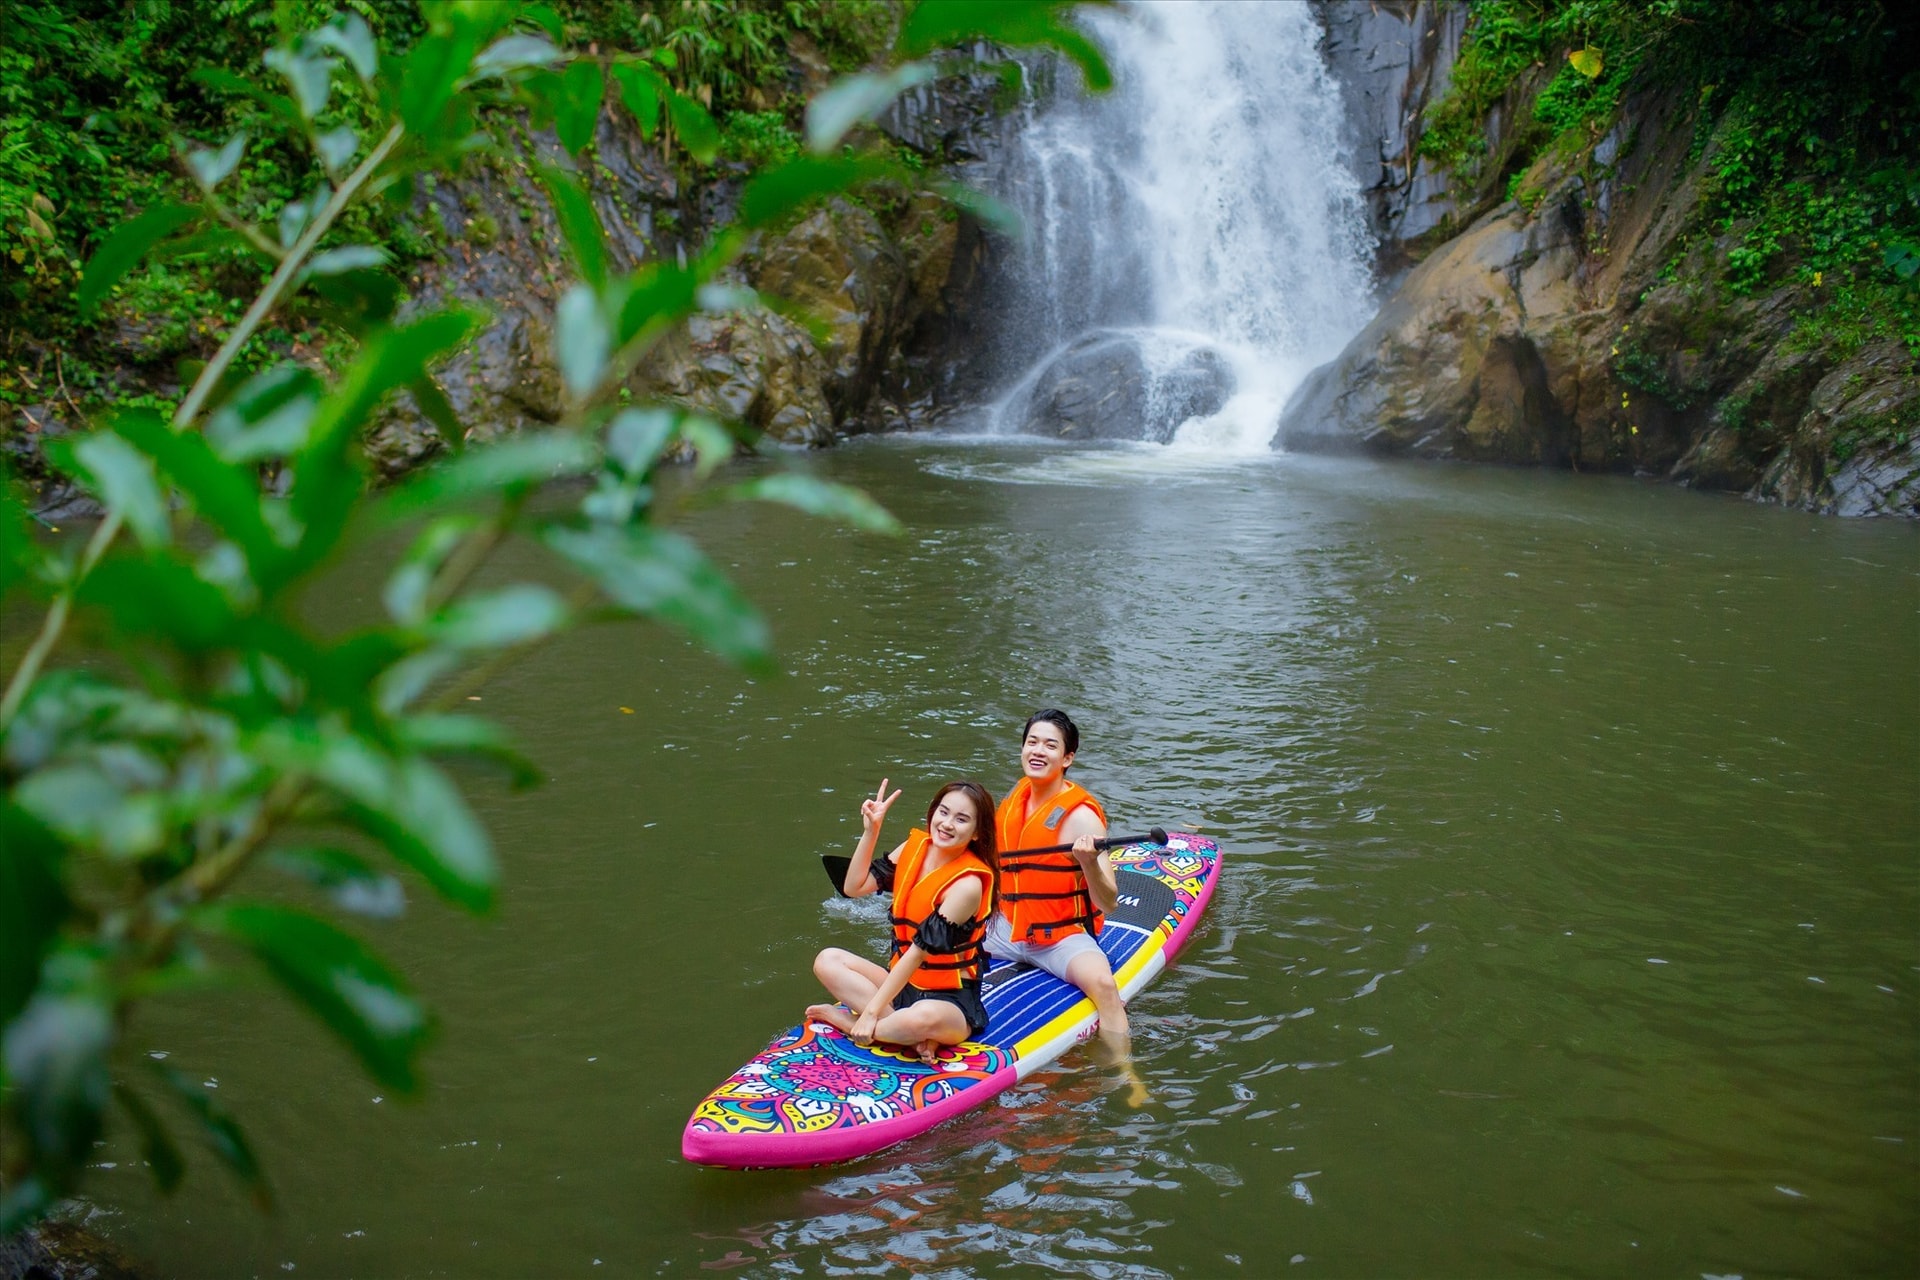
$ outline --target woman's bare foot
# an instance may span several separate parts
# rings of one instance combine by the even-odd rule
[[[808,1021],[825,1023],[845,1034],[850,1034],[856,1020],[854,1015],[843,1006],[838,1004],[815,1004],[807,1007],[805,1016]]]
[[[929,1039],[919,1043],[915,1048],[922,1063],[928,1066],[936,1065],[938,1052],[944,1047],[937,1040]]]

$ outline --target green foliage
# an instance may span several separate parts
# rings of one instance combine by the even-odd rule
[[[759,168],[795,159],[800,153],[802,144],[799,136],[788,122],[783,112],[744,112],[729,115],[722,125],[720,152],[726,158]]]
[[[0,474],[0,609],[44,611],[0,696],[0,1235],[33,1220],[78,1185],[112,1114],[131,1124],[161,1189],[176,1187],[186,1167],[170,1126],[182,1116],[259,1204],[271,1201],[266,1174],[237,1121],[181,1072],[140,1063],[124,1039],[141,1000],[203,985],[229,967],[255,965],[388,1088],[412,1090],[434,1020],[400,975],[355,933],[316,913],[264,900],[259,876],[291,877],[336,911],[380,921],[400,913],[410,877],[466,911],[489,910],[499,875],[491,844],[448,764],[484,760],[523,784],[538,776],[494,724],[449,710],[502,667],[567,629],[617,617],[658,620],[751,673],[774,669],[765,620],[670,518],[687,503],[658,500],[657,469],[691,455],[694,491],[737,449],[728,426],[664,407],[628,405],[627,373],[694,312],[758,305],[751,293],[722,283],[755,226],[770,225],[873,179],[908,180],[888,146],[862,153],[843,134],[931,71],[924,62],[838,92],[829,124],[746,184],[740,218],[689,260],[616,270],[594,208],[570,172],[543,172],[577,276],[557,307],[555,345],[569,397],[551,431],[472,446],[432,372],[475,331],[480,317],[454,308],[399,314],[395,257],[368,205],[458,165],[488,135],[474,126],[491,110],[553,122],[568,150],[585,151],[610,80],[627,108],[698,157],[721,139],[700,95],[672,78],[683,48],[564,55],[565,18],[544,5],[434,4],[371,24],[361,12],[223,0],[230,52],[271,29],[270,81],[221,69],[192,82],[239,95],[240,108],[198,102],[208,139],[132,218],[68,219],[73,244],[94,248],[79,276],[87,307],[156,294],[184,261],[253,263],[253,303],[219,305],[187,276],[179,297],[200,316],[187,346],[203,353],[177,406],[120,405],[48,450],[49,460],[107,509],[81,550],[36,542],[19,496]],[[338,635],[311,627],[300,604],[357,528],[397,526],[406,544],[383,584],[386,620]],[[370,494],[360,440],[383,403],[404,390],[444,434],[447,457],[389,496]],[[168,24],[202,20],[157,0],[117,19],[75,0],[20,18],[21,6],[0,11],[10,33],[30,27],[37,58],[124,19],[135,52]],[[793,473],[716,489],[710,500],[772,501],[879,532],[898,526],[864,494]],[[1071,45],[1056,6],[965,5],[964,35]],[[275,355],[271,315],[323,309],[337,337],[325,377]],[[540,580],[474,585],[509,539],[550,555]],[[715,21],[760,59],[763,12],[721,5]],[[586,480],[570,501],[532,503],[534,490],[556,476]],[[59,645],[78,629],[89,651],[62,667]],[[785,15],[828,24],[824,9],[790,0]]]
[[[1716,241],[1722,254],[1710,269],[1718,284],[1739,296],[1794,283],[1813,299],[1798,315],[1795,343],[1848,356],[1870,342],[1895,337],[1920,359],[1920,166],[1920,74],[1903,54],[1916,34],[1911,8],[1874,3],[1831,5],[1812,0],[1484,0],[1472,9],[1468,38],[1448,94],[1429,108],[1420,151],[1468,182],[1477,181],[1486,150],[1484,119],[1530,70],[1552,71],[1533,99],[1526,133],[1508,158],[1507,196],[1529,205],[1540,197],[1520,176],[1535,157],[1548,150],[1582,155],[1613,122],[1629,87],[1665,85],[1698,104],[1696,159],[1706,158],[1710,177],[1694,239]],[[1653,371],[1627,361],[1616,369],[1627,384],[1664,394]],[[1568,55],[1591,50],[1600,60],[1577,63]]]

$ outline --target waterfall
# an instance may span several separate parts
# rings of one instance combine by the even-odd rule
[[[1321,30],[1314,8],[1297,0],[1141,0],[1084,16],[1114,70],[1116,87],[1104,97],[1040,83],[1017,141],[987,180],[1025,219],[1028,234],[1006,267],[1001,363],[1012,385],[992,411],[994,429],[1064,436],[1141,438],[1216,450],[1265,451],[1284,400],[1309,369],[1332,358],[1372,314],[1369,262],[1373,248],[1361,188],[1343,156],[1340,90],[1319,57]]]

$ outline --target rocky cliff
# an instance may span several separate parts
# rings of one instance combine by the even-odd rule
[[[1543,76],[1524,76],[1486,120],[1489,159],[1477,181],[1444,182],[1412,157],[1418,140],[1418,108],[1444,89],[1461,16],[1458,7],[1418,2],[1328,5],[1328,59],[1349,92],[1360,172],[1372,190],[1387,290],[1378,314],[1331,363],[1312,374],[1281,413],[1275,446],[1314,451],[1350,450],[1647,474],[1827,513],[1920,516],[1920,372],[1907,346],[1891,339],[1858,345],[1810,336],[1796,321],[1818,299],[1819,277],[1785,272],[1765,287],[1734,288],[1729,263],[1740,229],[1715,224],[1703,208],[1713,156],[1695,98],[1650,84],[1626,96],[1609,128],[1580,149],[1551,148],[1512,178],[1506,149]]]
[[[635,399],[662,400],[744,423],[773,442],[819,446],[844,433],[910,425],[935,377],[927,353],[967,304],[983,250],[979,225],[935,195],[900,191],[863,201],[837,197],[781,232],[758,235],[739,265],[735,280],[756,290],[775,306],[697,315],[642,362],[627,385]],[[464,420],[489,435],[559,418],[562,396],[552,349],[553,308],[564,286],[560,231],[532,165],[565,163],[552,138],[522,134],[518,143],[438,186],[427,199],[448,245],[445,255],[414,275],[415,304],[468,301],[491,311],[494,322],[440,374],[448,396]],[[691,253],[729,212],[740,182],[737,173],[690,186],[624,118],[611,110],[601,118],[583,176],[608,234],[610,257],[619,269]],[[433,429],[402,403],[374,433],[370,451],[383,471],[398,474],[441,446]]]
[[[627,385],[634,399],[666,401],[745,423],[768,439],[789,445],[820,445],[843,433],[908,426],[919,419],[942,375],[940,350],[967,316],[986,246],[978,223],[940,197],[901,188],[834,200],[783,230],[756,236],[733,278],[759,292],[772,305],[698,315],[641,363]],[[569,283],[562,234],[535,165],[576,168],[600,216],[613,265],[627,271],[650,259],[685,260],[730,213],[746,171],[727,164],[691,180],[617,108],[608,105],[597,124],[594,147],[575,165],[549,133],[530,131],[518,122],[496,122],[497,146],[417,192],[414,213],[434,248],[407,268],[408,310],[455,301],[472,304],[493,317],[482,333],[438,372],[448,399],[479,439],[560,418],[562,396],[553,347],[553,309]],[[991,97],[965,76],[921,88],[891,130],[896,141],[934,167],[966,159],[965,140],[988,125]],[[91,503],[49,471],[39,455],[39,440],[85,426],[84,404],[49,387],[46,401],[22,406],[0,443],[46,513],[83,514]],[[141,318],[112,310],[92,338],[89,355],[107,374],[106,399],[180,394],[174,347],[157,355]],[[384,476],[402,474],[444,447],[439,435],[404,397],[390,406],[368,439],[370,458]],[[209,324],[196,340],[210,342],[219,330]],[[317,359],[296,343],[295,359]]]

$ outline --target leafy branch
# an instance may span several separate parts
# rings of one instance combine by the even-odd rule
[[[141,1000],[250,958],[390,1090],[412,1091],[433,1019],[395,971],[332,918],[234,895],[261,874],[293,877],[346,913],[391,914],[398,881],[346,846],[369,843],[459,908],[489,910],[499,879],[490,838],[441,762],[454,757],[494,761],[523,783],[538,776],[498,726],[448,706],[566,630],[611,617],[663,622],[749,672],[773,669],[766,623],[655,499],[658,469],[691,455],[697,482],[709,480],[738,447],[737,428],[667,406],[625,406],[621,391],[651,346],[697,312],[760,305],[728,275],[752,235],[861,182],[910,180],[855,131],[933,71],[925,56],[960,39],[1053,45],[1105,77],[1093,46],[1051,4],[918,5],[901,26],[900,67],[850,76],[821,95],[809,120],[808,150],[751,179],[734,218],[688,264],[652,260],[619,272],[580,180],[565,168],[543,174],[577,279],[556,308],[554,355],[568,396],[562,421],[544,431],[472,446],[431,372],[475,332],[481,317],[454,306],[399,315],[384,245],[333,242],[355,204],[457,164],[480,137],[478,113],[511,109],[552,128],[575,163],[591,146],[610,86],[643,132],[711,158],[719,134],[699,97],[676,87],[647,53],[567,57],[542,6],[434,5],[404,56],[382,50],[364,20],[350,13],[271,50],[264,63],[286,83],[265,113],[308,158],[311,186],[250,223],[216,195],[251,145],[245,134],[187,156],[202,202],[156,205],[104,237],[80,279],[77,303],[91,309],[145,260],[225,245],[247,249],[275,265],[170,418],[123,406],[90,433],[50,443],[49,459],[101,502],[108,513],[70,563],[40,543],[12,487],[0,484],[0,593],[37,592],[46,612],[0,697],[0,1235],[36,1218],[76,1186],[114,1107],[139,1138],[157,1183],[170,1191],[184,1171],[167,1119],[119,1066],[130,1016]],[[413,534],[384,581],[385,621],[340,636],[317,632],[296,605],[356,529],[372,522]],[[336,304],[354,353],[325,379],[288,362],[237,378],[234,361],[278,307],[309,286]],[[383,403],[410,392],[443,434],[448,456],[392,493],[370,493],[359,442]],[[180,1073],[157,1072],[150,1084],[264,1206],[271,1200],[263,1169],[237,1123]],[[710,488],[714,501],[774,501],[881,533],[898,526],[871,498],[794,472]],[[541,547],[568,583],[480,587],[493,554],[510,539]],[[121,659],[122,678],[54,661],[74,619]],[[318,122],[334,94],[351,95],[368,135]],[[577,484],[569,507],[529,499],[555,479]]]

